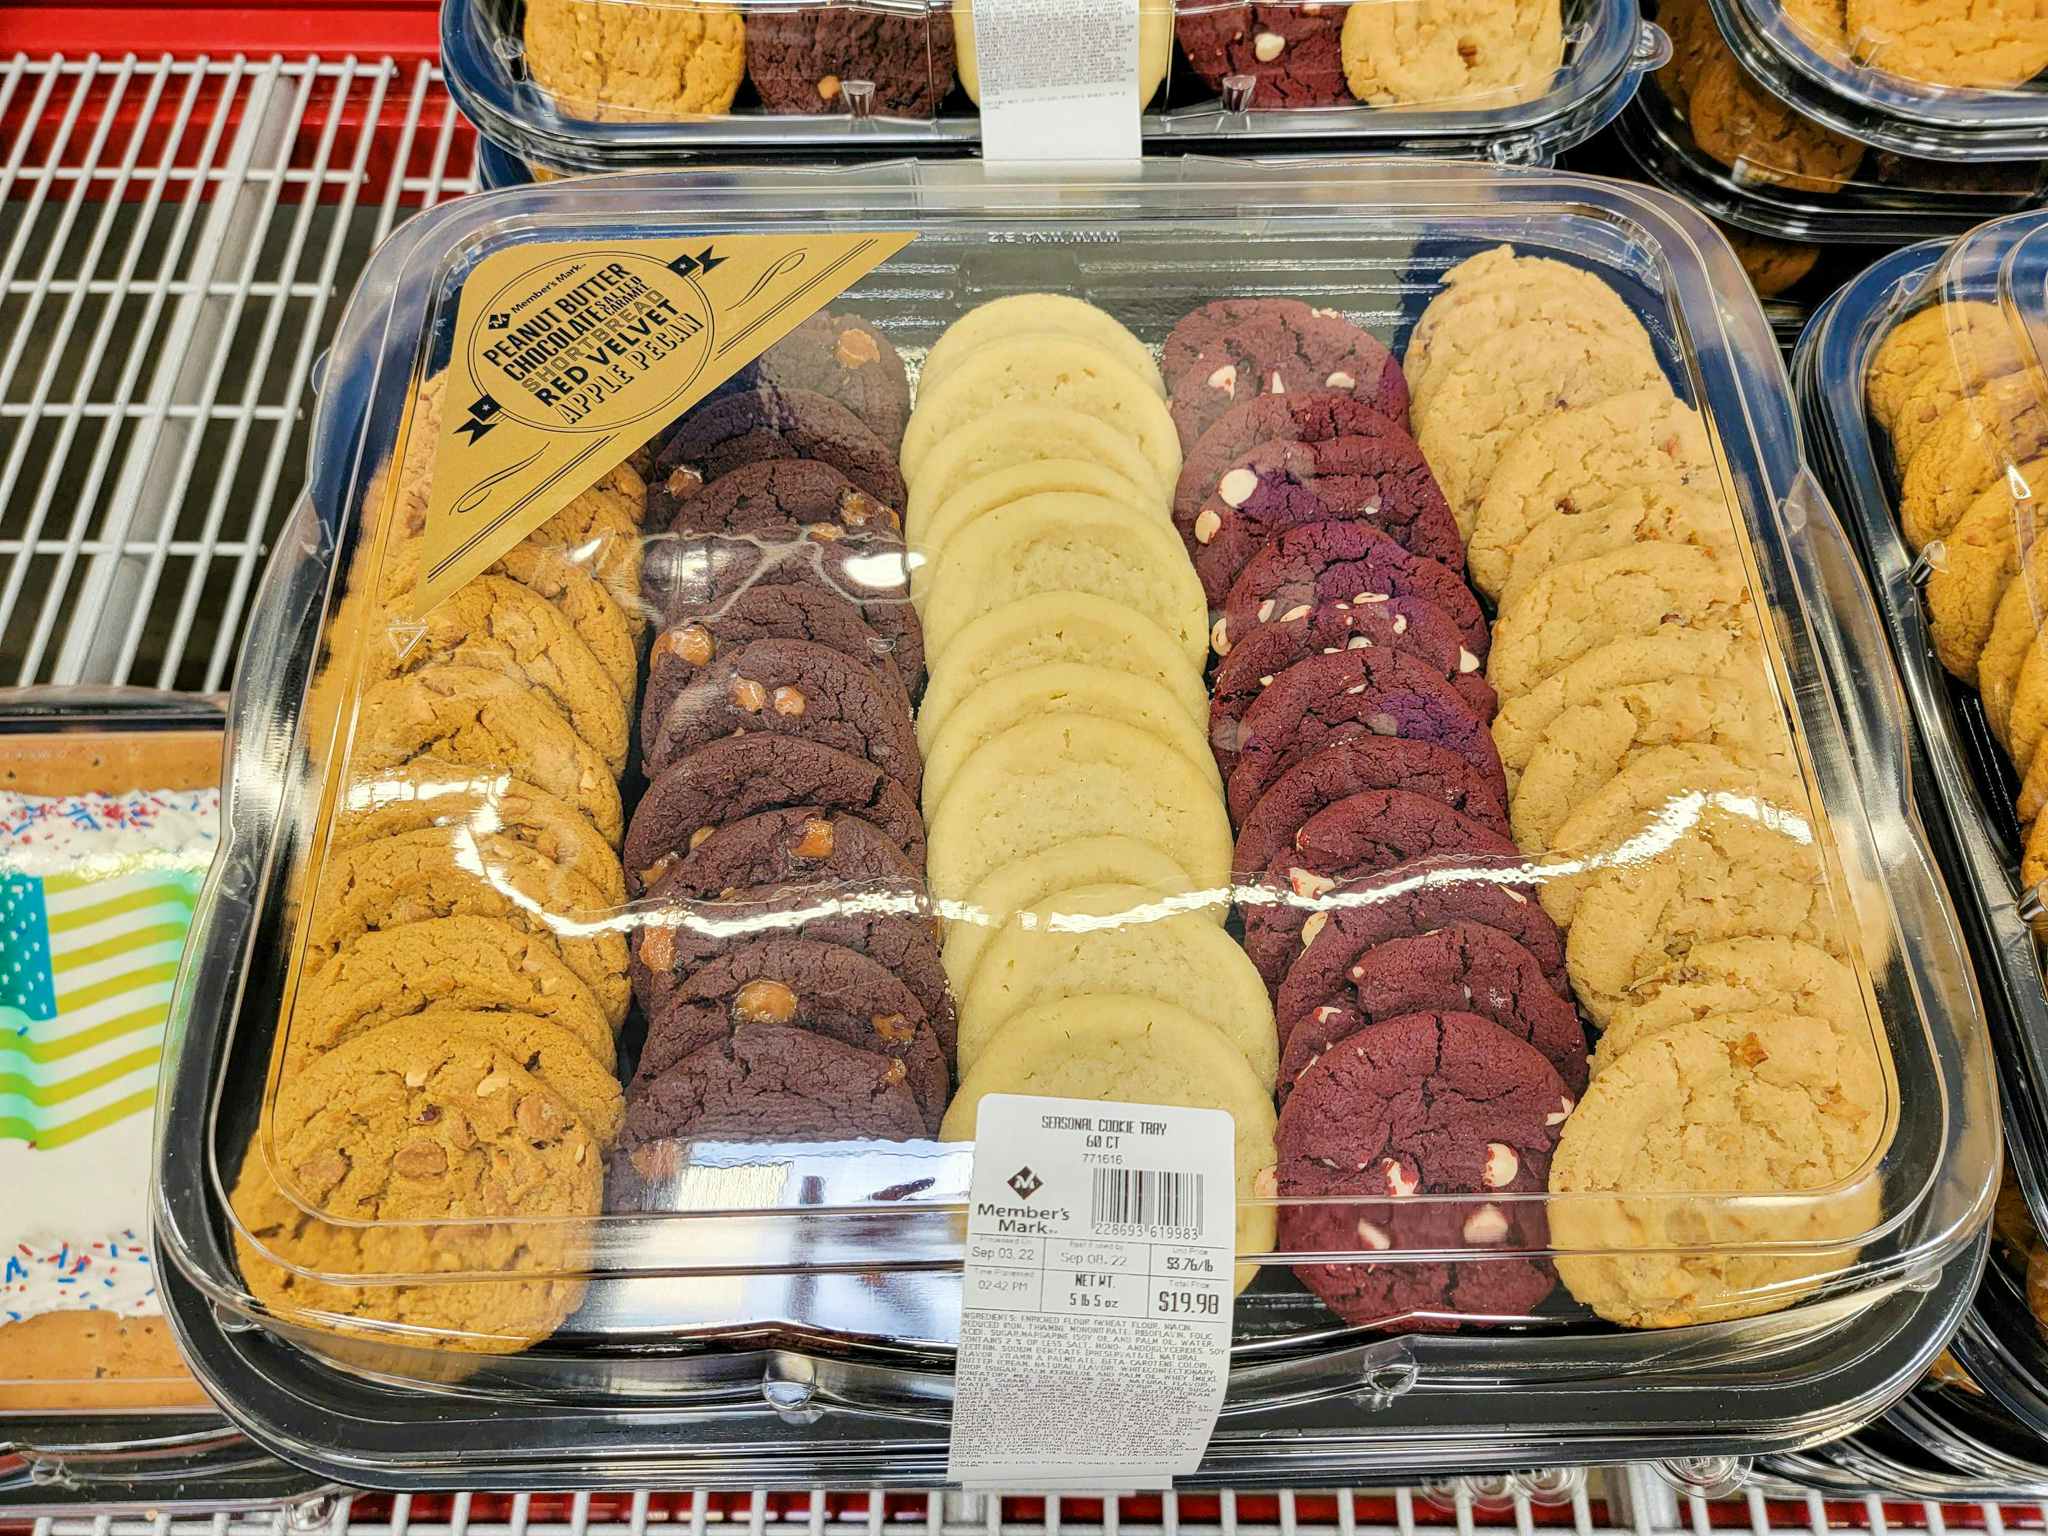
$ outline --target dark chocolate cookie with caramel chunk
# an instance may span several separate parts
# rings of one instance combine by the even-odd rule
[[[683,416],[666,434],[650,486],[649,519],[664,526],[671,522],[679,505],[725,474],[746,465],[769,460],[811,460],[828,464],[887,507],[902,508],[907,495],[894,449],[843,404],[815,391],[762,386],[708,400]]]
[[[753,363],[742,369],[724,391],[764,384],[780,390],[808,390],[846,406],[892,448],[900,446],[910,409],[910,387],[902,359],[880,330],[858,315],[820,311],[807,318]]]
[[[841,890],[866,886],[895,890],[908,885],[923,888],[924,874],[883,831],[859,816],[822,807],[802,806],[762,812],[724,825],[695,847],[669,856],[669,863],[640,871],[649,900],[660,902],[722,900],[740,890],[768,885],[819,886]]]
[[[785,536],[795,527],[820,538],[901,535],[900,503],[885,504],[828,463],[803,458],[765,459],[732,468],[679,503],[668,525],[672,533],[755,535],[770,538]]]
[[[673,760],[655,777],[640,802],[628,828],[624,854],[629,888],[636,897],[644,889],[647,872],[709,839],[718,828],[765,811],[794,806],[821,807],[851,812],[874,824],[920,869],[925,857],[925,827],[915,801],[899,783],[867,759],[809,740],[752,733],[716,739]]]

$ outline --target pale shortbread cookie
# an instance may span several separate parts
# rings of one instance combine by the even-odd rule
[[[1150,466],[1151,481],[1170,497],[1182,466],[1178,433],[1160,395],[1110,348],[1072,336],[1034,334],[996,339],[962,357],[938,383],[923,383],[901,447],[901,465],[906,481],[920,479],[925,461],[944,437],[968,423],[1015,406],[1060,406],[1094,414],[1132,441]]]
[[[1567,942],[1567,973],[1582,1009],[1603,1028],[1636,982],[1697,944],[1745,936],[1781,936],[1843,952],[1846,924],[1834,902],[1813,827],[1805,817],[1744,796],[1715,796],[1702,803],[1681,802],[1658,824],[1631,841],[1641,846],[1591,875],[1580,893]]]
[[[1631,847],[1647,853],[1665,846],[1715,802],[1758,807],[1760,812],[1803,814],[1808,801],[1796,777],[1769,774],[1738,762],[1720,747],[1696,744],[1654,747],[1638,755],[1569,816],[1554,834],[1539,898],[1546,912],[1560,928],[1571,928],[1584,886],[1612,860],[1627,856]]]
[[[988,944],[959,1008],[958,1062],[961,1073],[969,1073],[988,1043],[1008,1021],[1029,1008],[1061,998],[1124,992],[1156,997],[1185,1008],[1229,1038],[1269,1092],[1277,1073],[1278,1051],[1272,1004],[1263,981],[1241,946],[1226,931],[1196,915],[1175,910],[1155,893],[1134,885],[1106,884],[1066,890],[1044,903],[1013,914]]]
[[[1557,567],[1609,554],[1643,543],[1676,543],[1731,553],[1736,550],[1736,532],[1730,509],[1717,493],[1709,494],[1672,485],[1633,486],[1613,493],[1612,498],[1573,517],[1554,517],[1535,528],[1522,543],[1509,578],[1498,596],[1499,612],[1508,612],[1541,574]]]
[[[991,872],[962,899],[944,906],[945,934],[940,958],[956,998],[969,990],[988,943],[1015,911],[1046,903],[1063,891],[1106,883],[1141,887],[1180,911],[1191,911],[1220,926],[1228,912],[1228,902],[1219,896],[1203,901],[1188,895],[1195,888],[1186,870],[1167,853],[1131,837],[1107,833],[1057,844]]]
[[[1080,338],[1105,348],[1163,399],[1167,388],[1149,349],[1115,317],[1086,301],[1062,294],[1026,292],[984,302],[955,321],[929,350],[920,373],[920,389],[929,389],[947,377],[966,355],[989,343],[1008,338],[1050,334]]]
[[[1533,99],[1547,91],[1562,56],[1563,35],[1559,0],[1381,0],[1348,7],[1340,39],[1340,55],[1350,92],[1369,107],[1434,105],[1466,110],[1511,105]]]
[[[1106,498],[1073,493],[1054,493],[1024,498],[986,514],[953,536],[933,570],[923,614],[926,652],[936,666],[958,634],[980,616],[1017,599],[1047,592],[1094,593],[1146,616],[1173,635],[1189,665],[1199,670],[1208,652],[1208,608],[1199,578],[1169,523]]]
[[[1632,637],[1650,636],[1670,624],[1743,636],[1756,634],[1754,605],[1741,564],[1728,554],[1680,544],[1645,544],[1552,569],[1534,581],[1496,625],[1486,674],[1505,705],[1604,645]]]
[[[1131,835],[1170,855],[1186,869],[1198,890],[1221,890],[1229,884],[1232,841],[1227,817],[1207,778],[1139,728],[1117,721],[1067,714],[1039,717],[1014,727],[981,746],[961,765],[928,832],[929,889],[942,901],[960,900],[991,872],[1012,861],[1075,838],[1103,834]]]
[[[1876,1041],[1872,1014],[1866,1009],[1866,992],[1849,966],[1814,945],[1776,937],[1749,937],[1696,946],[1683,957],[1639,980],[1600,1038],[1590,1064],[1595,1076],[1637,1041],[1669,1027],[1718,1014],[1764,1008],[1826,1020],[1851,1033],[1860,1029]]]
[[[948,541],[962,528],[991,511],[1029,497],[1050,493],[1077,493],[1093,495],[1156,514],[1166,522],[1167,509],[1158,503],[1157,498],[1114,469],[1083,460],[1054,458],[1030,461],[987,474],[957,489],[931,514],[915,546],[910,579],[913,601],[921,610],[930,586],[930,576]]]
[[[1126,672],[1079,662],[1050,662],[1004,675],[969,693],[951,713],[924,752],[923,808],[928,819],[935,811],[960,764],[983,743],[1011,727],[1037,715],[1074,714],[1115,719],[1140,727],[1206,775],[1222,798],[1222,781],[1204,734],[1190,720],[1175,698],[1160,684]]]
[[[1626,637],[1596,648],[1512,700],[1504,701],[1493,725],[1495,745],[1510,775],[1521,772],[1552,721],[1567,709],[1597,703],[1618,687],[1683,674],[1726,677],[1763,676],[1764,660],[1760,646],[1753,640],[1720,628],[1696,628],[1670,623],[1644,635]]]
[[[927,751],[962,700],[991,680],[1047,662],[1070,661],[1107,666],[1162,685],[1199,729],[1208,730],[1209,702],[1200,667],[1190,665],[1177,641],[1154,621],[1111,600],[1088,593],[1047,592],[1011,601],[978,617],[959,631],[944,658],[933,663],[916,722],[920,748]]]
[[[1782,774],[1793,771],[1790,741],[1776,703],[1758,679],[1743,680],[1679,674],[1664,680],[1631,684],[1615,689],[1601,701],[1563,712],[1551,725],[1523,772],[1511,783],[1511,826],[1515,840],[1525,853],[1546,850],[1558,829],[1600,789],[1645,752],[1673,744],[1716,747],[1739,765]]]
[[[1618,491],[1637,486],[1679,487],[1710,492],[1719,486],[1710,440],[1698,415],[1660,383],[1547,416],[1507,442],[1478,508],[1467,552],[1473,583],[1487,596],[1497,596],[1508,581],[1523,540],[1554,518],[1568,518],[1604,507]]]
[[[940,439],[908,482],[909,491],[904,517],[905,539],[915,548],[937,510],[963,488],[997,473],[1048,460],[1083,461],[1114,473],[1138,487],[1163,516],[1171,510],[1171,487],[1160,488],[1151,464],[1128,437],[1093,414],[1055,406],[1014,406],[971,421]]]
[[[1275,1237],[1276,1207],[1252,1202],[1270,1198],[1275,1189],[1276,1121],[1270,1095],[1229,1040],[1184,1008],[1156,998],[1117,994],[1055,1001],[1020,1013],[992,1040],[963,1082],[941,1125],[940,1138],[956,1142],[974,1137],[981,1100],[992,1092],[1225,1110],[1233,1120],[1237,1250],[1240,1255],[1270,1253]],[[1236,1288],[1241,1291],[1257,1273],[1256,1263],[1237,1267]]]
[[[1788,1306],[1852,1262],[1881,1210],[1881,1179],[1875,1167],[1888,1114],[1887,1082],[1867,1037],[1819,1018],[1771,1010],[1751,1010],[1680,1023],[1644,1039],[1603,1069],[1563,1128],[1549,1176],[1552,1199],[1549,1236],[1558,1249],[1589,1251],[1556,1260],[1559,1275],[1573,1295],[1601,1316],[1634,1327],[1663,1327],[1761,1314]],[[1828,1190],[1807,1201],[1732,1202],[1727,1195],[1791,1195]],[[1837,1244],[1817,1254],[1773,1252],[1768,1243]],[[1698,1192],[1695,1201],[1667,1197]]]

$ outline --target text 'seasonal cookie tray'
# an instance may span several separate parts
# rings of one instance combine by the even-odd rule
[[[445,0],[442,51],[452,95],[489,139],[548,174],[671,166],[713,157],[971,152],[982,144],[982,85],[970,0],[863,0],[858,4],[807,5],[768,0],[717,6],[678,0]],[[1174,152],[1346,144],[1413,153],[1495,157],[1512,163],[1547,163],[1606,124],[1627,99],[1659,43],[1630,6],[1610,0],[1506,0],[1445,27],[1382,0],[1247,4],[1242,0],[1139,0],[1132,47],[1144,142]],[[1004,13],[1005,37],[1060,61],[1060,79],[1071,86],[1078,52],[1114,44],[1114,34],[1046,37],[1045,25]],[[993,88],[1030,94],[1032,67],[1021,63]]]
[[[959,164],[882,176],[647,177],[500,193],[412,222],[380,255],[346,317],[315,432],[312,503],[274,563],[239,683],[225,858],[204,896],[179,1016],[158,1217],[185,1283],[223,1314],[362,1376],[529,1404],[700,1405],[777,1382],[837,1359],[850,1398],[943,1416],[978,1106],[1000,1092],[1227,1110],[1234,1126],[1236,1271],[1202,1281],[1234,1314],[1239,1412],[1304,1413],[1338,1375],[1384,1362],[1391,1434],[1447,1412],[1475,1378],[1605,1385],[1560,1417],[1656,1430],[1644,1379],[1732,1381],[1777,1348],[1864,1399],[1830,1349],[1956,1257],[1988,1211],[1997,1141],[1991,1067],[1960,936],[1911,804],[1882,638],[1847,544],[1802,467],[1774,343],[1712,226],[1657,193],[1481,169],[1159,163],[1130,178],[1045,184]],[[1107,1185],[1102,1220],[1160,1220]],[[1794,1417],[1808,1436],[1840,1406],[1823,1390]]]
[[[2048,1003],[2038,942],[2029,927],[2042,863],[2030,827],[2038,785],[2030,789],[2034,631],[2038,607],[2032,488],[2043,476],[2042,298],[2048,218],[2035,213],[1989,224],[1948,248],[1931,244],[1900,252],[1851,283],[1828,307],[1800,351],[1799,388],[1813,440],[1865,552],[1932,769],[1945,862],[1963,903],[1997,1049],[2010,1160],[2038,1223],[2047,1207]],[[2029,1328],[2014,1346],[2040,1353]],[[2004,1315],[2026,1318],[2016,1296]]]

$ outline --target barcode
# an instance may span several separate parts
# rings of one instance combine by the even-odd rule
[[[1099,1169],[1093,1171],[1093,1226],[1184,1229],[1198,1235],[1202,1226],[1204,1176],[1199,1172]]]

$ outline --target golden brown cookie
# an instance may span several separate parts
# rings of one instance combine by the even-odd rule
[[[502,919],[467,915],[425,920],[362,933],[303,978],[293,1006],[287,1047],[296,1055],[318,1054],[351,1037],[432,1010],[512,1010],[550,1024],[570,1035],[607,1071],[617,1064],[612,1027],[594,995],[551,942]]]
[[[328,834],[328,846],[336,850],[428,828],[444,828],[451,846],[461,846],[467,838],[488,833],[507,836],[590,880],[613,907],[625,904],[627,887],[618,855],[583,812],[561,799],[507,774],[467,768],[435,758],[422,758],[349,783]]]
[[[1884,72],[1925,84],[1998,91],[2023,86],[2048,68],[2048,13],[2038,0],[1976,0],[1965,8],[1947,0],[1846,0],[1847,31],[1855,59]]]
[[[1617,687],[1683,674],[1723,677],[1763,677],[1764,658],[1754,638],[1719,628],[1695,628],[1669,623],[1646,635],[1626,637],[1600,646],[1502,706],[1492,726],[1497,751],[1510,774],[1522,770],[1550,724],[1566,709],[1597,703]]]
[[[2025,774],[2014,806],[2020,824],[2031,827],[2048,807],[2048,753],[2037,751]]]
[[[1820,257],[1821,247],[1812,244],[1773,239],[1729,226],[1720,226],[1760,298],[1777,297],[1792,288],[1812,272]]]
[[[1498,596],[1499,612],[1509,612],[1536,578],[1551,569],[1649,543],[1673,543],[1736,554],[1736,535],[1730,508],[1717,492],[1705,493],[1670,485],[1651,484],[1624,488],[1598,504],[1574,505],[1575,515],[1553,517],[1537,525],[1519,547],[1509,579]]]
[[[2038,632],[2019,670],[2013,689],[2007,723],[2006,744],[2013,763],[2023,774],[2029,769],[2048,730],[2048,644],[2044,644]],[[2031,611],[2048,602],[2048,589],[2029,589],[2027,582],[2016,576],[2008,585],[2008,594],[2018,590]]]
[[[1845,0],[1782,0],[1782,8],[1787,22],[1794,32],[1810,44],[1822,50],[1839,52],[1846,40],[1846,17]]]
[[[1658,86],[1681,115],[1688,111],[1692,88],[1708,63],[1726,49],[1705,0],[1661,0],[1655,18],[1672,43],[1672,59],[1653,76]]]
[[[1900,441],[1901,434],[1911,430],[1907,411],[1916,391],[1931,385],[1936,386],[1912,417],[1926,426],[1965,394],[2020,366],[2008,321],[1995,303],[1974,301],[1939,302],[1921,309],[1891,327],[1871,358],[1864,387],[1871,414],[1894,437],[1896,458],[1903,464],[1909,456],[1910,444]]]
[[[1750,936],[1781,936],[1841,951],[1845,916],[1835,908],[1813,827],[1803,816],[1738,795],[1684,798],[1670,807],[1650,846],[1614,859],[1587,879],[1578,897],[1567,945],[1567,970],[1577,998],[1589,1017],[1603,1026],[1625,1001],[1633,983],[1703,942]]]
[[[1393,0],[1380,4],[1353,5],[1345,12],[1339,54],[1350,92],[1369,106],[1444,105],[1464,109],[1505,106],[1527,101],[1547,91],[1563,54],[1562,17],[1558,0]]]
[[[2028,891],[2040,891],[2048,897],[2048,819],[2037,814],[2027,822],[2027,834],[2021,861],[2020,872],[2023,888]],[[2048,940],[2048,913],[2032,922],[2037,936]],[[2042,757],[2037,752],[2037,762]]]
[[[1992,626],[1978,661],[1976,684],[1991,731],[2002,746],[2011,751],[2008,728],[2014,692],[2021,672],[2037,645],[2048,600],[2048,543],[2030,549],[2018,574],[2009,582],[1994,614]]]
[[[1978,659],[1989,637],[1996,610],[2017,568],[2020,542],[2031,548],[2048,516],[2037,499],[2015,500],[2011,486],[2003,477],[1980,493],[1942,539],[1941,559],[1934,561],[1922,592],[1934,647],[1945,668],[1966,681],[1975,681]],[[2048,458],[2022,466],[2022,476],[2036,483],[2048,472]]]
[[[623,1092],[612,1065],[609,1038],[604,1059],[592,1054],[585,1042],[549,1020],[517,1010],[436,1007],[386,1027],[414,1031],[424,1036],[467,1038],[497,1046],[559,1100],[604,1148],[615,1142],[624,1114]]]
[[[1488,676],[1505,705],[1604,645],[1634,637],[1647,637],[1670,625],[1748,636],[1757,633],[1754,607],[1741,566],[1725,554],[1680,544],[1646,544],[1551,569],[1532,583],[1513,609],[1499,617],[1488,662]]]
[[[363,933],[453,916],[496,917],[554,946],[571,970],[584,980],[614,1028],[622,1020],[630,998],[625,937],[601,921],[605,909],[601,895],[586,879],[507,838],[481,835],[456,849],[438,829],[404,834],[330,853],[320,869],[306,936],[306,966],[315,969]]]
[[[1900,523],[1909,544],[1916,550],[1947,534],[1979,495],[2006,477],[2009,467],[2048,452],[2048,417],[2030,380],[2021,375],[1996,378],[1964,397],[1941,416],[1904,462],[1900,495]]]
[[[509,578],[485,575],[467,582],[418,620],[390,610],[374,620],[366,650],[368,682],[410,674],[430,665],[451,664],[493,671],[526,686],[555,706],[616,777],[625,771],[629,733],[626,702],[599,661],[562,612],[536,592]]]
[[[1867,993],[1850,967],[1817,946],[1777,937],[1751,937],[1695,946],[1684,956],[1638,980],[1600,1038],[1591,1061],[1595,1076],[1635,1043],[1667,1028],[1715,1015],[1760,1008],[1826,1020],[1850,1036],[1859,1031],[1875,1041],[1874,1020],[1866,1005]]]
[[[1696,412],[1676,399],[1663,383],[1547,416],[1506,443],[1482,498],[1468,544],[1467,556],[1473,583],[1488,596],[1498,596],[1509,579],[1523,541],[1553,518],[1569,518],[1605,505],[1621,490],[1637,487],[1673,487],[1718,493],[1719,485],[1711,444]]]
[[[497,769],[566,800],[588,816],[605,840],[616,848],[623,831],[623,814],[616,781],[605,764],[551,704],[498,673],[478,668],[443,664],[375,684],[362,693],[349,763],[351,778],[362,781],[425,758],[486,770]]]
[[[523,31],[527,66],[535,83],[558,98],[567,114],[601,120],[671,121],[729,112],[746,68],[745,32],[739,10],[683,0],[656,6],[591,4],[584,0],[528,0]]]
[[[1651,748],[1638,755],[1567,818],[1556,832],[1539,895],[1546,913],[1561,928],[1570,929],[1585,885],[1606,866],[1626,856],[1626,849],[1659,846],[1676,832],[1693,823],[1708,805],[1730,803],[1800,816],[1809,801],[1796,777],[1767,775],[1711,745],[1687,744]]]
[[[1563,712],[1555,719],[1512,788],[1511,823],[1516,842],[1526,853],[1547,849],[1559,828],[1597,792],[1645,752],[1674,744],[1715,747],[1739,765],[1782,774],[1792,771],[1790,745],[1778,707],[1757,677],[1738,680],[1679,674],[1663,680],[1619,687],[1599,702]]]
[[[585,1284],[572,1276],[587,1263],[588,1224],[601,1208],[603,1159],[590,1133],[557,1098],[496,1045],[457,1035],[422,1036],[399,1027],[366,1034],[322,1058],[279,1090],[274,1123],[266,1122],[246,1152],[231,1201],[238,1223],[233,1237],[244,1277],[259,1302],[287,1319],[417,1347],[492,1353],[518,1351],[553,1332],[580,1302]],[[349,1284],[345,1278],[421,1277],[422,1284]],[[344,1319],[372,1326],[349,1331]]]
[[[1972,301],[1936,306],[1947,321],[1947,342],[1934,359],[1906,382],[1903,398],[1889,426],[1895,462],[1902,476],[1931,441],[1943,444],[1936,452],[1956,450],[1952,435],[1961,430],[1950,417],[1962,400],[1989,390],[2018,372],[2025,364],[2010,321],[1994,306]],[[2012,410],[2022,409],[2008,393],[1992,397]]]
[[[1689,125],[1700,150],[1748,178],[1800,191],[1827,192],[1845,186],[1863,159],[1865,146],[1804,117],[1750,80],[1732,55],[1725,54],[1708,64],[1690,94]]]
[[[1632,1326],[1659,1327],[1753,1315],[1789,1306],[1824,1276],[1854,1261],[1859,1239],[1877,1223],[1881,1184],[1874,1170],[1849,1189],[1797,1204],[1740,1205],[1715,1196],[1821,1191],[1865,1170],[1879,1152],[1888,1100],[1885,1078],[1868,1042],[1823,1020],[1773,1010],[1751,1010],[1682,1023],[1648,1037],[1603,1069],[1563,1128],[1549,1178],[1550,1202],[1551,1241],[1559,1248],[1593,1251],[1556,1261],[1560,1277],[1577,1298],[1605,1318]],[[1836,1244],[1815,1255],[1772,1252],[1769,1242]],[[1692,1193],[1702,1199],[1638,1198]]]

